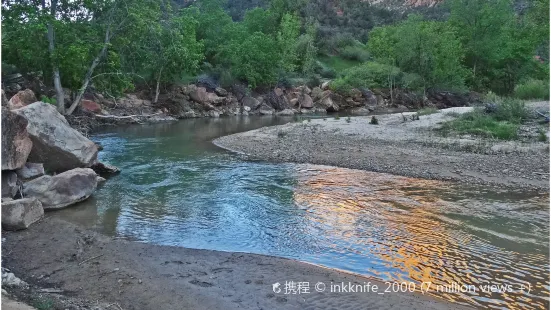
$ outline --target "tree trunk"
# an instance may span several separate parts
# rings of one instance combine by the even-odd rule
[[[161,76],[163,68],[161,66],[161,70],[160,68],[159,73],[157,79],[156,90],[155,97],[153,101],[153,104],[156,104],[158,101],[158,99],[160,91],[160,84]]]
[[[56,98],[58,111],[63,115],[65,111],[65,105],[64,94],[61,83],[60,76],[59,68],[55,60],[52,64],[53,70],[53,76],[54,86],[56,93]],[[47,26],[47,34],[49,45],[49,52],[51,57],[53,58],[55,51],[55,38],[53,26],[50,21]]]
[[[93,61],[86,74],[84,80],[83,85],[79,91],[75,99],[67,112],[67,115],[71,115],[79,104],[84,94],[90,83],[92,75],[95,69],[100,62],[103,57],[106,53],[110,40],[110,28],[108,27],[106,31],[104,44],[101,50]]]
[[[47,25],[47,39],[49,44],[48,48],[52,63],[54,87],[56,92],[56,98],[58,111],[63,114],[65,110],[64,94],[60,78],[59,68],[57,63],[54,59],[55,51],[55,34],[52,21],[49,21]],[[55,16],[57,8],[57,0],[52,0],[50,10],[51,18],[55,20]],[[46,9],[46,5],[45,1],[42,1],[42,7],[44,11]]]

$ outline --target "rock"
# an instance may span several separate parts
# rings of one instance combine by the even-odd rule
[[[225,97],[221,97],[214,93],[207,93],[207,101],[208,103],[218,105],[224,102],[225,102],[226,98]]]
[[[278,97],[278,92],[274,91],[272,91],[265,96],[265,102],[270,106],[276,110],[280,111],[289,108],[289,102],[286,96],[282,95]]]
[[[314,88],[313,88],[310,95],[315,100],[321,99],[321,95],[323,92],[323,91],[320,87],[316,87]]]
[[[19,189],[17,174],[13,171],[2,171],[1,176],[1,182],[2,180],[1,189],[1,196],[3,197],[7,197],[11,198],[15,197]]]
[[[276,115],[281,116],[292,116],[296,113],[293,110],[289,109],[284,109],[284,110],[277,112]]]
[[[312,108],[313,106],[313,99],[307,94],[303,94],[299,99],[300,104],[301,108]]]
[[[259,110],[259,113],[262,115],[273,115],[275,111],[273,108],[263,103]]]
[[[39,163],[33,163],[27,162],[23,167],[18,169],[15,171],[16,173],[21,179],[26,180],[35,179],[33,178],[39,177],[45,174],[44,168],[43,164]]]
[[[299,99],[298,98],[294,98],[290,100],[290,106],[295,107],[296,105],[297,107],[299,103]]]
[[[16,93],[8,102],[8,108],[11,109],[18,109],[38,101],[33,91],[29,89],[25,89]]]
[[[260,101],[253,97],[249,96],[245,96],[242,100],[242,104],[245,106],[249,107],[252,110],[256,110],[261,105]]]
[[[106,181],[106,179],[100,176],[97,176],[96,181],[97,179],[97,184],[99,185],[105,183]]]
[[[355,89],[352,89],[350,93],[351,93],[351,98],[352,96],[353,101],[361,101],[363,96],[362,92],[358,89],[354,88]]]
[[[327,81],[323,83],[322,82],[321,89],[324,90],[328,90],[330,85],[331,81]]]
[[[2,229],[9,230],[19,230],[28,228],[32,224],[41,219],[44,214],[44,211],[41,202],[35,198],[25,198],[2,203],[1,207],[2,211],[1,221]]]
[[[5,272],[4,268],[2,271],[2,286],[22,287],[27,287],[28,285],[27,283],[16,277],[13,273],[9,272]]]
[[[38,162],[43,163],[46,170],[53,172],[61,172],[80,167],[89,167],[96,162],[98,150],[95,144],[70,126],[64,117],[58,112],[54,106],[43,102],[37,102],[20,109],[12,110],[16,113],[27,118],[29,123],[27,129],[31,138],[33,145],[32,149],[28,158],[29,162]]]
[[[85,200],[93,193],[97,186],[97,176],[93,169],[87,168],[77,168],[52,176],[46,175],[25,183],[24,184],[23,193],[24,197],[36,197],[42,204],[44,210],[60,209],[81,201]]]
[[[118,167],[100,162],[98,162],[93,165],[90,168],[95,171],[97,175],[104,176],[109,176],[114,175],[120,173],[120,169]]]
[[[310,95],[312,91],[308,86],[305,85],[303,86],[298,87],[298,88],[301,92],[302,93],[309,95]]]
[[[284,95],[284,93],[282,89],[280,88],[275,88],[274,90],[274,94],[278,97],[280,97]]]
[[[8,107],[8,102],[9,102],[3,89],[1,91],[1,106],[6,107]]]
[[[208,102],[208,94],[205,87],[196,87],[196,88],[191,90],[189,93],[189,95],[193,101],[203,104]]]
[[[228,95],[228,91],[223,88],[219,87],[218,87],[216,88],[215,89],[215,93],[219,96],[226,97]]]
[[[328,112],[338,112],[339,110],[339,105],[334,102],[332,96],[333,98],[331,91],[324,91],[322,95],[322,99],[318,102],[319,104],[323,108]]]
[[[102,109],[101,105],[91,100],[86,100],[86,99],[81,101],[81,108],[86,111],[96,113],[101,113]]]
[[[28,122],[26,118],[10,111],[6,107],[2,106],[2,125],[1,130],[2,136],[1,149],[1,170],[12,170],[20,168],[24,165],[27,160],[32,149],[33,144],[29,136],[27,129]]]

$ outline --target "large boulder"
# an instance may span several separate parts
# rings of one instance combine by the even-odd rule
[[[304,108],[312,108],[313,106],[313,99],[307,94],[303,94],[303,95],[299,97],[299,102],[301,107]]]
[[[47,210],[63,208],[86,199],[93,193],[97,186],[97,175],[91,168],[77,168],[52,176],[46,175],[25,183],[23,187],[23,193],[24,197],[35,197],[41,202],[44,209]]]
[[[209,97],[205,87],[195,87],[190,90],[189,95],[193,101],[203,104],[208,102]]]
[[[33,179],[41,176],[45,174],[44,167],[42,163],[33,163],[27,162],[23,167],[18,169],[15,171],[17,175],[20,179],[27,180]]]
[[[2,228],[6,230],[19,230],[28,228],[32,224],[41,219],[44,214],[44,211],[41,202],[35,198],[26,198],[22,199],[14,200],[2,203],[1,208],[2,212],[1,221]]]
[[[8,105],[9,109],[18,109],[38,101],[33,91],[29,89],[25,89],[16,93],[8,102]]]
[[[255,98],[250,96],[245,96],[244,98],[243,96],[242,102],[243,106],[247,106],[248,107],[252,110],[254,111],[255,110],[261,105],[261,102]]]
[[[25,164],[32,149],[33,144],[28,134],[27,128],[28,122],[26,118],[10,111],[6,107],[2,106],[2,124],[1,131],[2,135],[1,166],[1,170],[11,170],[19,168]]]
[[[320,96],[322,98],[316,103],[319,105],[323,108],[328,112],[338,112],[339,110],[339,106],[337,102],[335,102],[335,98],[333,93],[328,90],[323,92]]]
[[[2,171],[1,176],[1,197],[5,197],[12,198],[16,195],[19,190],[19,187],[17,175],[14,171]]]
[[[43,163],[46,170],[52,172],[61,172],[80,167],[88,167],[96,162],[98,150],[95,144],[70,126],[66,120],[52,105],[42,102],[37,102],[20,109],[12,111],[24,117],[29,121],[27,128],[33,144],[31,152],[28,159],[31,162],[38,162]]]
[[[260,115],[273,115],[275,112],[275,110],[271,107],[265,104],[262,104],[259,110]]]

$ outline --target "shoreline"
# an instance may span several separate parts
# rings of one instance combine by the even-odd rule
[[[229,151],[243,154],[252,159],[276,162],[287,162],[317,164],[370,171],[417,178],[451,181],[479,185],[505,187],[513,189],[534,190],[549,192],[549,144],[542,142],[499,141],[470,137],[441,137],[435,131],[441,122],[452,119],[451,113],[465,113],[471,108],[454,108],[442,110],[437,113],[420,117],[419,121],[402,121],[403,115],[407,117],[414,113],[398,113],[377,116],[380,125],[369,125],[371,117],[331,118],[307,120],[301,122],[263,128],[213,139],[213,144]]]
[[[374,292],[344,293],[316,292],[314,284],[320,282],[326,283],[328,289],[331,283],[349,282],[360,285],[378,285],[379,292],[387,287],[382,281],[291,259],[255,254],[194,249],[149,244],[108,237],[53,217],[47,217],[25,231],[7,233],[2,244],[4,266],[29,283],[29,288],[7,288],[12,297],[32,304],[41,299],[50,298],[58,308],[85,309],[92,305],[107,310],[112,304],[124,309],[234,309],[240,308],[289,309],[328,308],[335,307],[390,309],[408,307],[412,309],[467,309],[468,307],[446,301],[435,296],[418,292],[378,294]],[[309,282],[309,293],[297,294],[285,294],[284,281]],[[277,282],[281,284],[279,293],[274,293],[272,284]]]

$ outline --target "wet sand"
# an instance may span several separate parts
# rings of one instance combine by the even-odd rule
[[[382,282],[292,260],[260,255],[190,249],[141,243],[107,237],[52,217],[48,217],[24,231],[3,233],[5,240],[2,244],[3,266],[7,267],[19,277],[30,284],[30,289],[8,288],[9,293],[31,304],[37,299],[51,298],[59,308],[90,309],[94,306],[104,310],[116,305],[123,309],[309,309],[464,309],[465,307],[431,296],[418,293],[383,293],[388,285]],[[331,282],[377,285],[381,293],[329,293]],[[293,294],[285,294],[285,281],[309,282],[309,293]],[[314,285],[319,282],[325,283],[325,292],[316,292]],[[43,288],[59,290],[61,295],[41,292]],[[279,293],[274,293],[272,283],[281,283]]]

